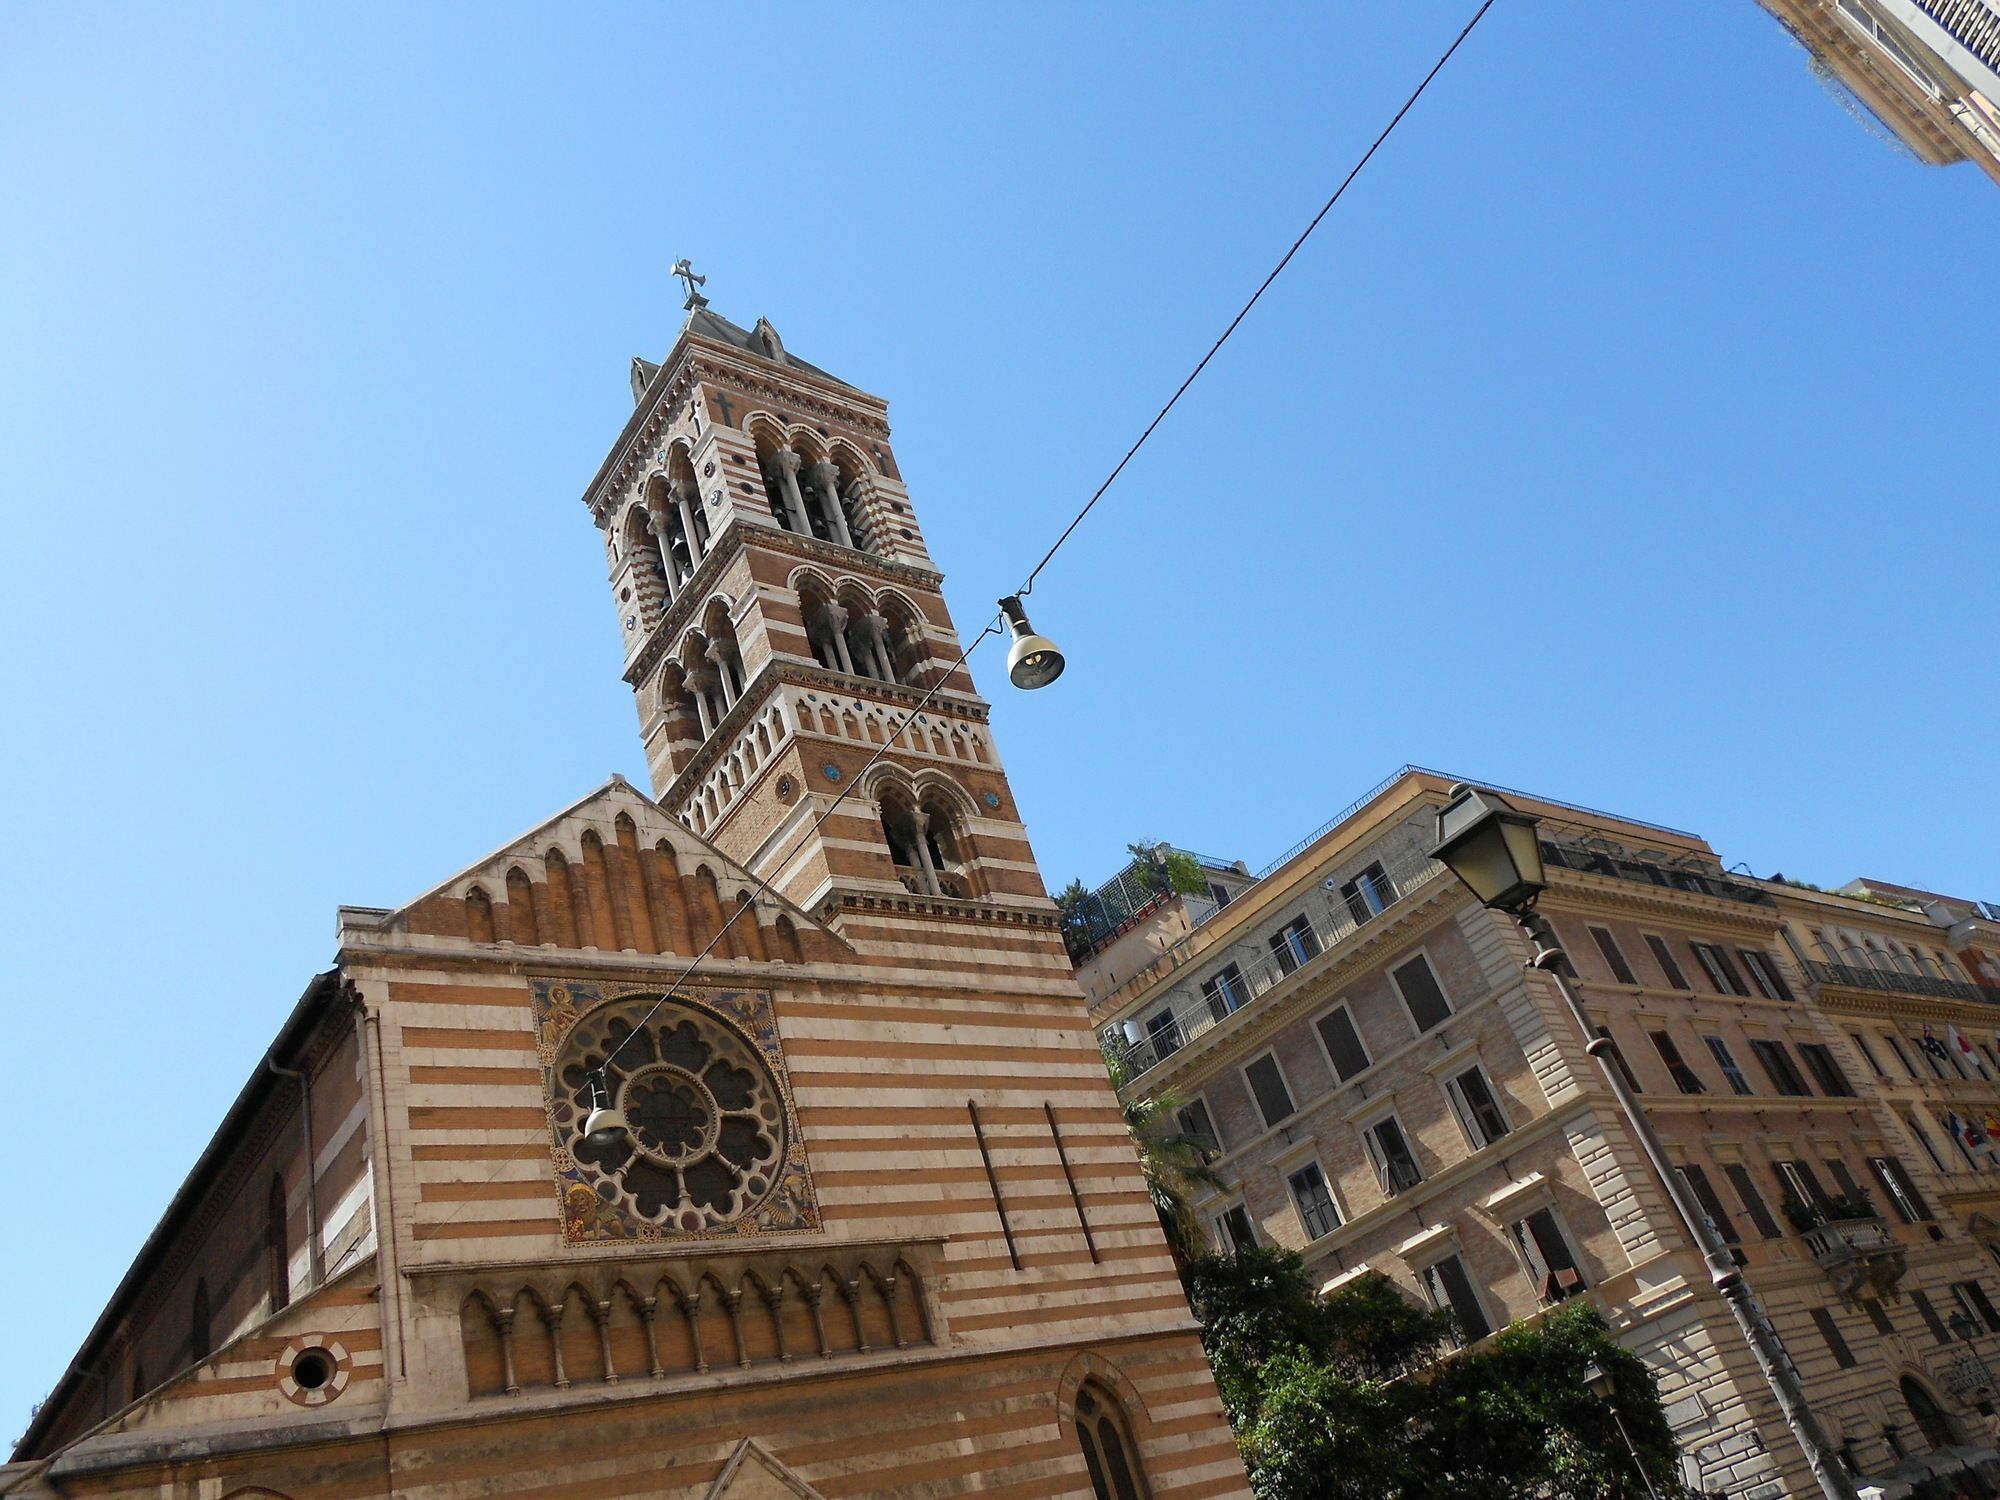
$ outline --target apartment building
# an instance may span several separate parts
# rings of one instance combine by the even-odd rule
[[[1865,123],[1877,123],[1919,160],[1934,165],[1971,161],[2000,183],[2000,7],[1991,0],[1759,0],[1808,52],[1810,71]]]
[[[1527,946],[1512,921],[1481,908],[1428,853],[1453,777],[1405,767],[1132,973],[1092,997],[1101,1042],[1123,1059],[1129,1095],[1176,1095],[1184,1129],[1212,1140],[1226,1192],[1201,1205],[1218,1249],[1275,1242],[1298,1250],[1327,1292],[1370,1270],[1457,1314],[1472,1339],[1581,1295],[1658,1371],[1692,1487],[1737,1498],[1804,1494],[1815,1488],[1745,1345],[1546,975],[1526,968]],[[2000,1354],[2000,1178],[1984,1117],[2000,1104],[2000,989],[1983,990],[1953,953],[1952,933],[1920,909],[1733,873],[1697,834],[1509,792],[1539,822],[1549,887],[1540,902],[1572,958],[1586,1007],[1692,1189],[1741,1264],[1850,1470],[1893,1496],[1919,1494],[1994,1461],[1990,1358]],[[1872,940],[1884,956],[1862,979],[1849,970]]]

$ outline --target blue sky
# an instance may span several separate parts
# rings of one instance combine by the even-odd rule
[[[793,351],[889,399],[899,458],[962,627],[975,628],[1054,536],[1471,11],[1470,4],[1300,7],[8,7],[0,12],[0,616],[12,857],[0,863],[0,981],[13,1027],[0,1069],[2,1283],[21,1293],[0,1384],[0,1436],[12,1437],[57,1373],[309,975],[329,961],[335,904],[397,904],[642,759],[584,486],[629,410],[628,357],[662,355],[680,320],[672,260],[692,256],[720,313],[772,319]],[[1638,6],[1501,3],[1035,590],[1034,618],[1072,660],[1056,688],[1013,695],[991,650],[974,664],[1049,880],[1103,879],[1142,833],[1259,864],[1406,760],[1704,832],[1729,859],[1830,884],[1861,873],[2000,899],[1990,782],[1996,737],[1992,365],[2000,192],[1974,168],[1922,169],[1847,119],[1756,5]],[[50,1138],[81,1105],[91,1130]]]

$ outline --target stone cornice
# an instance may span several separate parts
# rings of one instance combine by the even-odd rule
[[[773,657],[761,668],[691,760],[674,777],[657,801],[670,811],[692,794],[781,686],[815,688],[839,699],[871,698],[907,711],[922,701],[926,691],[837,672],[785,658]],[[924,713],[936,712],[942,717],[956,716],[981,725],[987,723],[989,707],[983,699],[940,689],[925,706]]]
[[[1738,934],[1767,938],[1779,930],[1783,919],[1774,907],[1757,906],[1678,888],[1662,887],[1550,866],[1545,872],[1550,884],[1543,909],[1585,911],[1594,907],[1607,907],[1684,925],[1697,916],[1707,927],[1727,929]]]
[[[1061,924],[1054,904],[1044,899],[1036,903],[1036,908],[1005,906],[984,901],[910,894],[839,889],[820,903],[820,921],[829,924],[843,911],[893,915],[904,918],[957,922],[971,920],[1045,929],[1056,932]]]

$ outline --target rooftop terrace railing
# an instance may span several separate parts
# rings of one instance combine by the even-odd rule
[[[1775,905],[1773,897],[1760,886],[1736,881],[1708,869],[1635,858],[1623,853],[1543,840],[1540,847],[1546,865],[1739,901],[1746,904]]]

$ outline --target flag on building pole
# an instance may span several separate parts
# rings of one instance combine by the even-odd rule
[[[1924,1023],[1922,1029],[1922,1039],[1921,1044],[1924,1050],[1931,1055],[1942,1060],[1948,1060],[1949,1054],[1943,1042],[1937,1037],[1931,1024]]]

